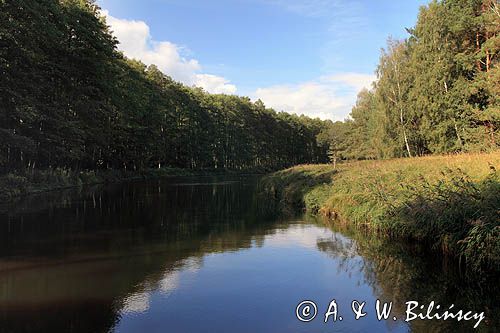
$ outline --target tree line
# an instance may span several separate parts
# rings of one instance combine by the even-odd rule
[[[162,167],[173,167],[199,169],[278,169],[297,164],[326,162],[328,145],[317,141],[317,136],[328,124],[321,120],[279,112],[266,108],[261,101],[253,102],[247,97],[208,94],[200,88],[188,87],[170,78],[153,65],[147,66],[136,60],[128,59],[116,49],[117,43],[94,1],[86,0],[0,0],[0,172],[30,169],[67,168],[74,170],[120,169],[138,169]]]
[[[495,150],[500,147],[500,69],[498,65],[500,45],[500,6],[497,0],[442,0],[430,2],[427,6],[421,7],[415,27],[407,30],[409,37],[403,40],[389,39],[386,47],[382,51],[376,74],[377,80],[371,89],[361,91],[349,118],[343,122],[332,123],[319,136],[320,142],[327,142],[330,146],[330,154],[333,159],[369,159],[419,156],[429,154]]]
[[[436,0],[421,8],[415,28],[407,29],[409,36],[406,40],[389,39],[381,55],[372,89],[361,91],[348,119],[342,122],[323,121],[272,110],[259,101],[253,102],[247,97],[210,94],[199,88],[187,86],[173,80],[153,65],[147,66],[139,61],[127,58],[117,50],[117,42],[93,0],[0,0],[0,173],[30,169],[65,168],[76,170],[121,169],[132,170],[161,167],[173,167],[197,169],[272,170],[303,163],[321,163],[333,159],[369,159],[417,156],[440,153],[494,150],[500,146],[500,70],[498,66],[500,19],[500,6],[496,0]]]

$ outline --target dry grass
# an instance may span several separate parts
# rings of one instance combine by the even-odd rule
[[[321,213],[331,218],[389,236],[416,240],[428,243],[432,247],[453,255],[464,256],[469,263],[477,268],[494,265],[497,269],[500,259],[500,152],[485,154],[464,154],[378,161],[358,161],[341,164],[335,171],[331,165],[302,165],[273,174],[263,181],[268,188],[272,188],[274,197],[278,199],[282,207],[292,204],[296,208],[302,206],[314,213]]]

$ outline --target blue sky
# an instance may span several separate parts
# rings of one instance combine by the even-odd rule
[[[213,93],[233,93],[262,99],[267,105],[281,111],[301,113],[316,117],[338,120],[346,117],[355,101],[357,92],[372,82],[380,51],[389,35],[398,38],[406,37],[405,27],[412,27],[415,23],[419,7],[428,2],[420,0],[390,1],[354,0],[106,0],[98,0],[107,17],[108,23],[121,43],[119,47],[127,56],[139,59],[148,64],[155,63],[167,74],[189,85],[198,85]]]

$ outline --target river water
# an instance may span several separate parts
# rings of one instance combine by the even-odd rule
[[[323,221],[305,216],[283,218],[269,210],[269,201],[258,194],[257,180],[253,177],[220,177],[174,178],[86,188],[47,193],[0,205],[0,332],[329,332],[470,332],[476,321],[415,320],[406,322],[406,302],[415,301],[426,305],[433,301],[447,309],[453,304],[455,309],[485,313],[486,319],[481,322],[477,331],[498,331],[500,290],[491,279],[465,277],[453,262],[447,262],[414,246],[377,239],[356,231],[329,226]],[[305,300],[314,301],[318,315],[310,322],[301,322],[296,315],[297,305]],[[376,300],[394,303],[388,320],[378,320],[375,309]],[[364,304],[366,316],[355,320],[351,305],[354,300]],[[323,323],[331,300],[335,300],[337,313]]]

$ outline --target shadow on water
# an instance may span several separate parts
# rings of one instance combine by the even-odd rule
[[[485,312],[485,325],[479,327],[478,332],[496,332],[500,326],[500,306],[498,302],[500,295],[497,286],[499,276],[480,274],[466,273],[455,260],[441,256],[429,250],[426,246],[413,243],[409,244],[379,237],[344,225],[337,225],[328,218],[310,218],[313,222],[328,226],[333,232],[332,237],[327,239],[318,239],[317,248],[333,258],[340,259],[338,269],[348,272],[363,271],[363,279],[359,283],[371,286],[375,295],[383,302],[393,302],[393,313],[399,318],[406,318],[406,301],[414,301],[426,305],[433,301],[442,308],[439,312],[434,308],[433,313],[442,313],[454,303],[454,313],[459,309],[466,311]],[[469,332],[474,330],[474,321],[468,323],[451,320],[445,321],[440,320],[426,321],[411,321],[411,331],[416,332]],[[361,261],[352,260],[357,257],[362,257]],[[427,307],[421,312],[426,313]]]
[[[90,332],[127,331],[122,322],[135,314],[148,314],[155,294],[167,299],[174,294],[186,272],[199,270],[219,255],[241,254],[256,249],[269,247],[268,256],[258,255],[255,269],[284,285],[289,277],[307,269],[321,276],[326,253],[330,267],[348,274],[344,278],[358,277],[356,284],[371,287],[373,296],[396,302],[396,313],[402,317],[404,311],[400,300],[433,300],[447,304],[454,302],[464,308],[488,311],[490,324],[479,328],[485,331],[498,326],[498,307],[494,302],[500,298],[483,282],[466,285],[453,265],[443,267],[417,249],[398,244],[391,244],[350,230],[326,229],[321,221],[308,219],[297,227],[295,218],[293,223],[279,219],[268,208],[270,203],[257,194],[255,178],[235,177],[226,178],[199,177],[132,183],[50,193],[30,197],[0,207],[0,332]],[[452,322],[413,321],[410,327],[413,331],[457,331],[470,329],[470,324],[459,326]],[[304,331],[308,330],[294,321],[283,326],[276,319],[268,322],[270,330]],[[313,240],[314,253],[295,250],[294,246],[309,237]],[[223,269],[215,275],[224,284],[239,282],[232,276],[221,276],[227,268],[222,264]],[[278,257],[275,246],[286,243],[285,257]],[[272,261],[274,253],[277,261],[290,263],[285,272]],[[306,259],[299,265],[288,259],[288,253]],[[254,289],[248,288],[247,302],[252,302]],[[289,288],[276,296],[300,292]],[[150,323],[160,320],[151,313]],[[280,240],[295,234],[297,239]],[[244,331],[260,331],[257,326]],[[149,330],[145,323],[140,329]],[[186,314],[178,313],[179,318]]]
[[[78,332],[108,331],[118,319],[118,312],[128,295],[183,263],[186,258],[201,258],[208,252],[234,251],[252,246],[252,238],[257,239],[271,229],[266,226],[269,217],[258,213],[253,196],[254,181],[247,179],[222,179],[206,177],[195,179],[176,179],[142,183],[138,182],[101,188],[96,187],[43,194],[0,207],[0,332],[67,331]]]

